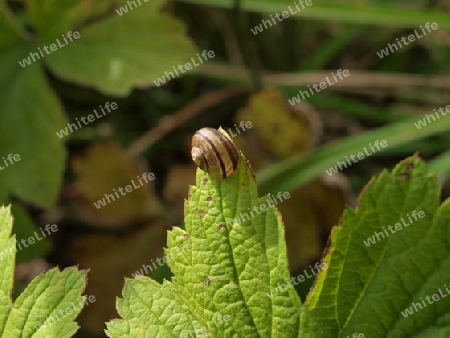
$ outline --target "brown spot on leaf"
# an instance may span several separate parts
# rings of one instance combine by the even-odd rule
[[[207,277],[204,282],[204,283],[206,286],[210,286],[212,282],[211,279],[210,279]]]

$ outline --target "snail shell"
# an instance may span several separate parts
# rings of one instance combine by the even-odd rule
[[[212,176],[218,179],[230,177],[236,172],[238,166],[239,156],[238,151],[232,141],[226,136],[217,130],[212,128],[203,128],[195,132],[192,138],[192,149],[191,151],[192,159],[198,167]]]

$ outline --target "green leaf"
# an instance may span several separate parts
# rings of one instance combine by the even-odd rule
[[[15,20],[13,14],[9,9],[4,2],[0,2],[0,30],[2,33],[0,36],[0,47],[3,49],[7,49],[4,47],[10,47],[19,44],[26,39],[26,33],[20,25],[18,21]],[[0,73],[0,76],[7,70],[11,71],[11,69],[2,69],[2,73]]]
[[[333,229],[324,259],[329,268],[321,273],[304,306],[301,322],[302,337],[312,334],[318,337],[351,337],[355,333],[362,333],[367,337],[447,337],[450,331],[450,303],[448,298],[450,262],[450,199],[440,205],[439,187],[435,175],[429,174],[425,164],[416,156],[403,161],[390,174],[386,171],[368,184],[361,196],[358,208],[345,211],[340,225]],[[439,300],[429,303],[427,298],[440,293],[444,294]],[[422,310],[416,305],[418,311],[414,311],[412,302],[421,304]]]
[[[300,302],[294,288],[290,286],[283,227],[281,217],[276,209],[269,207],[269,196],[258,198],[255,180],[252,172],[246,164],[246,159],[241,155],[237,173],[230,178],[218,180],[200,170],[197,171],[196,186],[190,187],[190,196],[185,205],[185,220],[186,230],[175,228],[169,232],[167,255],[168,263],[174,274],[173,283],[165,282],[162,286],[144,276],[137,281],[127,281],[122,300],[117,303],[122,320],[109,323],[107,332],[111,337],[146,336],[163,337],[174,336],[206,336],[193,333],[199,326],[215,337],[294,337],[298,335]],[[241,216],[247,213],[249,219],[244,222]],[[170,336],[165,332],[174,332]]]
[[[143,277],[133,280],[127,278],[122,295],[124,299],[119,299],[117,303],[118,312],[122,316],[123,320],[107,323],[107,332],[110,337],[132,338],[149,336],[154,337],[179,337],[183,334],[188,334],[202,329],[201,325],[179,298],[173,288],[172,283],[164,281],[162,286],[154,281]]]
[[[337,1],[315,0],[311,1],[312,5],[298,11],[294,5],[295,1],[287,0],[249,0],[242,2],[242,6],[245,10],[273,14],[278,12],[289,11],[289,5],[293,12],[298,12],[291,17],[298,19],[305,18],[324,20],[341,21],[351,23],[368,24],[372,24],[395,27],[407,27],[419,29],[420,26],[427,22],[437,22],[440,28],[450,28],[450,15],[444,12],[435,10],[416,10],[412,8],[387,6],[378,5],[368,1],[349,2]],[[234,0],[176,0],[182,2],[218,6],[216,7],[230,8],[234,6]]]
[[[32,22],[38,33],[41,41],[51,41],[64,35],[69,31],[76,29],[87,20],[93,18],[101,16],[107,11],[112,9],[112,6],[125,1],[123,0],[105,0],[101,1],[83,0],[67,0],[63,1],[57,0],[28,0],[27,9]]]
[[[0,336],[9,338],[20,337],[34,337],[38,338],[59,337],[70,337],[76,332],[78,327],[74,320],[83,307],[85,297],[80,296],[86,286],[85,273],[74,268],[67,269],[61,272],[56,268],[49,271],[33,280],[20,296],[12,303],[11,294],[13,283],[14,267],[16,244],[15,236],[10,237],[12,228],[12,217],[9,208],[1,207],[0,212],[0,315]]]
[[[50,244],[47,237],[46,239],[36,226],[31,218],[23,208],[19,204],[15,203],[11,207],[12,214],[14,215],[14,232],[19,243],[23,240],[28,241],[31,236],[31,238],[40,239],[27,247],[23,246],[17,252],[16,260],[18,264],[29,261],[36,258],[44,256],[50,249]]]
[[[14,272],[15,254],[14,256],[16,242],[15,240],[15,236],[10,237],[12,226],[12,219],[10,209],[2,207],[0,209],[0,282],[1,280],[0,289],[0,332],[3,332],[4,324],[11,306],[11,300],[9,297],[13,283]]]
[[[25,38],[26,34],[22,31],[4,4],[0,2],[0,25],[2,33],[0,40],[0,64],[2,68],[0,75],[0,125],[5,127],[0,134],[0,149],[2,149],[0,164],[5,167],[3,158],[11,154],[20,156],[20,161],[14,163],[0,171],[2,182],[2,190],[12,193],[25,200],[43,207],[51,206],[54,202],[61,182],[65,155],[62,143],[54,133],[63,127],[64,119],[61,106],[48,84],[43,71],[38,60],[23,68],[18,63],[23,59],[29,57],[28,53],[38,51]]]
[[[127,95],[134,86],[152,86],[157,78],[163,76],[165,71],[174,73],[173,67],[186,64],[192,58],[197,59],[195,47],[185,33],[185,27],[181,22],[159,11],[162,0],[143,2],[139,8],[124,13],[120,16],[115,13],[101,21],[88,26],[80,31],[80,37],[54,52],[46,56],[48,67],[57,75],[64,79],[96,88],[104,93],[123,96]]]

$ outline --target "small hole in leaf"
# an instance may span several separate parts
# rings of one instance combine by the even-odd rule
[[[199,214],[202,219],[205,215],[205,211],[204,210],[200,210],[199,213]]]
[[[211,280],[212,279],[206,278],[204,282],[204,283],[206,286],[210,286],[212,282]]]
[[[411,163],[408,164],[406,169],[408,170],[406,171],[412,171],[414,169],[414,165]]]
[[[189,239],[189,235],[188,234],[184,234],[183,238],[184,240],[188,240]]]
[[[205,177],[203,180],[203,185],[207,185],[208,181]]]
[[[224,230],[225,229],[225,225],[222,223],[218,225],[219,230]]]
[[[410,179],[410,174],[405,172],[406,173],[401,173],[398,177],[397,175],[397,180],[402,182],[407,181]]]
[[[207,201],[212,201],[212,197],[210,196],[208,196],[207,199]]]

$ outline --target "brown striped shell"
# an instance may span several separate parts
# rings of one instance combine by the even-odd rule
[[[192,149],[191,151],[192,159],[198,167],[212,176],[218,179],[230,177],[236,172],[238,166],[239,154],[235,146],[231,140],[216,129],[207,127],[196,131],[192,138]]]

